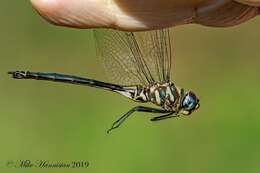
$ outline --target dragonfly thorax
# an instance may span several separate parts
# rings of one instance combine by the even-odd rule
[[[172,83],[170,82],[166,82],[168,83],[156,83],[156,84],[145,87],[141,86],[133,86],[123,87],[125,88],[127,92],[124,91],[119,93],[135,101],[140,102],[151,102],[158,106],[159,106],[166,110],[173,111],[178,111],[178,108],[180,104],[181,93],[179,89]]]
[[[145,87],[141,86],[128,86],[123,88],[127,91],[116,91],[123,95],[135,101],[140,102],[151,102],[158,106],[159,106],[166,110],[173,111],[171,110],[177,111],[180,100],[180,91],[173,83],[167,82],[169,83],[156,83],[156,84]]]
[[[173,83],[169,82],[170,83],[164,83],[162,84],[158,83],[146,89],[148,90],[147,95],[149,99],[149,101],[157,105],[162,107],[163,109],[171,111],[172,110],[177,111],[180,99],[180,91]]]

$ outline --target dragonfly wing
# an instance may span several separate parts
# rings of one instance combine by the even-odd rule
[[[135,34],[140,43],[140,49],[142,50],[143,54],[143,58],[148,66],[153,77],[155,81],[162,82],[169,82],[171,79],[170,75],[171,71],[172,63],[173,50],[172,37],[172,31],[168,28],[165,29],[157,30],[140,33]]]
[[[96,40],[97,54],[101,59],[105,67],[106,72],[111,80],[115,83],[123,85],[145,85],[145,86],[154,84],[156,82],[166,82],[170,80],[171,61],[172,53],[172,47],[171,42],[170,33],[169,29],[157,30],[156,31],[138,32],[135,33],[104,29],[96,29],[94,33]]]

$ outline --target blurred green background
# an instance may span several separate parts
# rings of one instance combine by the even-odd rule
[[[159,172],[206,173],[232,172],[241,173],[260,173],[260,101],[260,82],[259,78],[260,68],[260,18],[256,18],[237,27],[223,29],[209,28],[196,25],[189,25],[177,27],[174,34],[175,53],[173,75],[177,85],[194,90],[201,99],[201,109],[192,116],[153,123],[149,121],[151,115],[139,113],[132,117],[120,128],[107,135],[106,131],[114,120],[137,104],[116,94],[96,89],[78,86],[36,81],[22,81],[12,80],[6,73],[10,70],[18,69],[22,70],[62,72],[107,81],[99,61],[95,56],[94,42],[91,30],[79,30],[55,27],[48,24],[33,11],[28,1],[2,1],[0,15],[1,26],[0,39],[0,132],[1,136],[0,149],[0,172],[88,172],[95,173],[144,172],[155,173]],[[7,168],[5,165],[8,160],[20,160],[20,159],[57,161],[62,162],[82,160],[90,161],[90,166],[86,168],[73,169]]]

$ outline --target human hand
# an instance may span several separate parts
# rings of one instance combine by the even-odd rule
[[[236,25],[246,21],[260,14],[260,0],[31,0],[33,6],[46,20],[55,25],[79,28],[95,28],[100,27],[113,28],[130,31],[156,29],[164,27],[173,26],[191,23],[196,23],[209,26],[220,27],[224,27]]]

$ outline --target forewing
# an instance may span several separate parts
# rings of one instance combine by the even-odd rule
[[[157,30],[147,32],[137,33],[135,34],[140,43],[140,49],[142,50],[143,54],[143,58],[148,66],[153,77],[155,81],[163,83],[164,82],[168,82],[171,80],[170,76],[172,63],[173,49],[172,40],[172,36],[171,32],[173,32],[168,28],[165,29]]]
[[[154,84],[156,82],[166,82],[170,80],[171,61],[172,53],[172,47],[171,42],[170,33],[169,29],[158,30],[154,31],[138,32],[135,33],[104,29],[96,29],[94,33],[96,40],[97,54],[101,59],[105,67],[106,72],[111,80],[115,83],[123,85],[145,85],[145,86]]]

